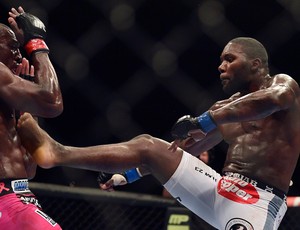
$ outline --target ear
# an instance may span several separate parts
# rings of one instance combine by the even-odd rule
[[[251,65],[251,70],[256,71],[260,68],[262,63],[261,59],[257,58],[252,60],[251,59],[251,63],[252,67]]]

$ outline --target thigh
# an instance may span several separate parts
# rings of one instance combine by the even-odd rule
[[[271,193],[256,187],[248,183],[244,183],[243,186],[238,186],[238,184],[234,184],[234,186],[228,186],[228,184],[221,186],[223,179],[221,179],[218,186],[216,201],[216,215],[221,229],[229,230],[232,229],[243,229],[247,230],[260,229],[264,229],[273,230],[277,229],[286,211],[287,206],[284,200]]]
[[[2,206],[0,222],[1,228],[5,229],[16,230],[38,230],[42,229],[45,230],[49,229],[56,230],[61,230],[61,227],[50,217],[34,205],[29,203],[30,204],[25,204],[21,202],[19,198],[17,198],[15,194],[10,194],[5,196],[5,201],[2,202],[3,206]]]
[[[184,152],[180,163],[178,167],[173,175],[164,185],[171,195],[176,198],[179,202],[189,209],[201,218],[216,228],[215,202],[217,183],[220,178],[221,178],[220,174],[204,163],[197,158],[185,152]]]

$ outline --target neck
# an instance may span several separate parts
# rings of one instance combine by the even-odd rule
[[[244,94],[246,94],[250,92],[254,92],[258,90],[266,88],[268,84],[267,84],[272,77],[268,74],[263,75],[265,76],[255,76],[256,80],[251,83],[249,88],[248,89],[249,91],[248,92],[244,92]]]
[[[267,74],[263,77],[261,85],[259,89],[263,89],[268,87],[268,83],[272,77],[268,74]]]

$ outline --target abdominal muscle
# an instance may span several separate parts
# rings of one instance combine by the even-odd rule
[[[34,176],[35,172],[31,172],[27,170],[28,166],[33,163],[31,159],[27,157],[25,149],[21,145],[17,132],[13,126],[9,123],[6,125],[0,124],[0,179],[11,178],[30,178]],[[11,122],[12,125],[15,122]]]
[[[259,139],[255,138],[255,136],[247,134],[242,137],[237,138],[235,142],[230,143],[227,154],[227,157],[224,165],[223,172],[236,172],[253,179],[259,180],[267,184],[275,187],[287,193],[289,186],[289,182],[295,167],[294,162],[297,163],[296,154],[291,154],[292,150],[287,148],[288,145],[281,142],[281,141],[269,143],[261,138]]]

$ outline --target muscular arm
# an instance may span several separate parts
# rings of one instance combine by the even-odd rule
[[[43,114],[45,112],[47,113],[43,115],[52,116],[56,116],[61,113],[63,108],[63,104],[62,97],[58,80],[55,70],[49,58],[48,53],[42,52],[38,52],[33,54],[31,59],[36,71],[35,83],[40,86],[39,92],[39,97],[36,99],[40,107],[45,106],[42,110]]]
[[[45,117],[52,117],[56,116],[62,112],[63,105],[62,102],[62,98],[56,74],[50,61],[47,53],[36,53],[33,59],[33,63],[36,70],[36,84],[22,79],[12,73],[4,64],[0,63],[0,74],[1,78],[0,85],[0,97],[11,107],[21,111],[28,112],[32,113],[33,115]]]
[[[9,13],[8,21],[17,38],[18,42],[25,47],[27,53],[35,70],[34,83],[23,80],[17,76],[4,64],[0,63],[0,74],[1,78],[0,85],[0,96],[8,106],[24,112],[28,112],[36,116],[49,117],[54,117],[60,114],[63,108],[62,97],[56,73],[50,60],[48,54],[48,48],[43,40],[45,33],[43,23],[37,18],[27,17],[21,6],[17,10],[13,8]],[[14,44],[17,42],[11,34]],[[14,62],[17,62],[17,56],[16,54]],[[16,48],[15,53],[20,52]],[[40,39],[35,39],[37,37]],[[19,19],[17,24],[18,17]]]
[[[294,104],[295,99],[299,94],[299,86],[293,79],[286,75],[277,75],[264,86],[265,88],[241,97],[239,93],[224,101],[217,102],[210,108],[209,113],[213,118],[213,122],[206,114],[204,123],[213,123],[219,126],[228,123],[251,121],[262,119],[278,111],[287,109]],[[196,124],[199,119],[189,118],[180,119],[175,125],[173,130],[174,136],[182,137],[175,140],[170,149],[176,149],[177,147],[181,147],[194,155],[199,153],[199,152],[207,150],[221,142],[222,138],[222,134],[215,128],[205,133],[202,129],[198,129],[199,125]],[[203,127],[201,123],[199,127]]]

